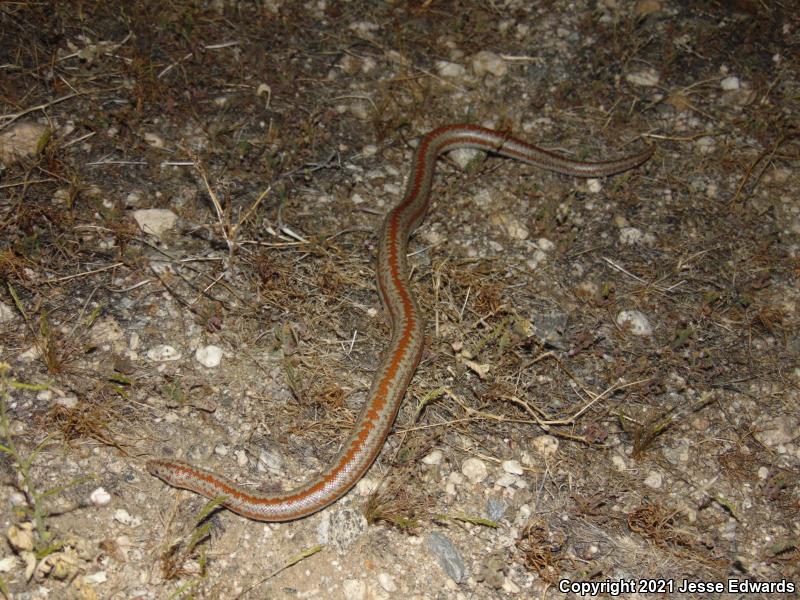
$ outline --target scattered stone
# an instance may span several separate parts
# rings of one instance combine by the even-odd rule
[[[90,496],[90,500],[94,505],[99,507],[108,505],[111,501],[111,496],[103,487],[99,487],[91,492]]]
[[[536,240],[536,244],[538,248],[544,252],[550,252],[554,250],[555,244],[547,238],[541,237]]]
[[[741,89],[736,89],[724,92],[721,99],[721,104],[728,106],[739,107],[748,106],[757,100],[757,92],[751,89],[743,88]]]
[[[526,266],[532,271],[536,270],[541,264],[547,260],[547,253],[538,248],[534,250],[531,256],[526,262]]]
[[[773,448],[787,444],[796,439],[800,438],[800,424],[796,418],[792,418],[787,415],[783,415],[772,418],[764,418],[758,420],[754,435],[756,440],[768,447]]]
[[[360,120],[365,121],[371,118],[370,105],[364,101],[358,100],[351,103],[348,107],[349,112],[355,117]]]
[[[8,305],[0,301],[0,323],[9,323],[13,321],[18,318],[17,313]]]
[[[180,360],[182,356],[176,349],[169,345],[158,345],[147,351],[146,355],[149,360],[156,362],[164,362]]]
[[[731,91],[740,89],[740,81],[738,77],[732,76],[724,77],[720,83],[721,89],[725,91]]]
[[[493,553],[488,555],[479,567],[476,577],[477,581],[483,581],[489,586],[495,589],[501,589],[505,580],[505,573],[508,568],[508,562],[504,554],[500,553]]]
[[[138,190],[133,190],[126,195],[124,202],[124,206],[127,208],[137,208],[141,205],[143,197],[143,193]]]
[[[435,449],[426,456],[422,458],[422,462],[427,465],[437,465],[441,463],[443,455],[442,451],[438,449]]]
[[[495,481],[495,485],[505,488],[509,488],[515,484],[517,480],[517,476],[509,473],[502,473]]]
[[[363,600],[366,596],[366,584],[363,580],[348,579],[343,582],[342,587],[345,600]]]
[[[578,297],[587,299],[591,299],[599,297],[600,290],[599,286],[595,282],[586,280],[582,282],[575,288],[575,292]]]
[[[11,555],[0,559],[0,573],[9,572],[18,567],[19,562],[15,556]]]
[[[542,435],[535,438],[532,445],[535,451],[542,456],[547,457],[553,456],[557,452],[559,445],[558,439],[553,436],[547,435]]]
[[[688,444],[684,443],[674,447],[665,447],[662,449],[662,453],[667,460],[672,464],[686,464],[689,460],[689,448]]]
[[[380,572],[377,577],[380,585],[386,592],[391,593],[395,592],[398,589],[391,575],[384,572]]]
[[[141,518],[132,516],[127,510],[123,509],[118,509],[114,512],[113,519],[116,521],[124,525],[132,527],[137,527],[142,523]]]
[[[213,345],[209,345],[197,349],[195,355],[195,359],[202,365],[207,368],[214,368],[219,366],[223,355],[223,351],[220,347]]]
[[[372,22],[366,21],[360,21],[349,24],[350,29],[363,36],[371,38],[373,33],[379,31],[380,27],[378,24]]]
[[[165,148],[165,143],[162,137],[154,133],[149,132],[144,134],[144,139],[147,144],[153,147],[158,148]]]
[[[517,475],[523,475],[524,471],[523,467],[519,461],[515,460],[508,460],[503,462],[501,466],[505,472],[510,474]]]
[[[648,336],[652,334],[652,328],[646,316],[641,312],[637,310],[623,310],[617,315],[616,322],[619,327],[632,333],[639,336]]]
[[[456,486],[462,486],[466,480],[466,479],[462,473],[454,471],[448,475],[447,480],[445,487],[445,492],[449,495],[456,495]]]
[[[471,148],[457,148],[448,153],[448,158],[454,162],[463,169],[466,169],[472,161],[481,156],[482,152],[479,150]],[[493,200],[489,190],[484,188],[478,191],[475,195],[475,202],[476,206],[490,206]]]
[[[461,583],[464,579],[466,574],[466,570],[462,559],[454,544],[445,536],[437,531],[430,533],[427,539],[427,546],[436,557],[440,565],[447,575],[456,583]]]
[[[104,316],[97,320],[92,327],[90,331],[91,340],[94,344],[99,346],[104,344],[108,344],[122,339],[125,335],[123,329],[117,321],[112,317],[108,316]]]
[[[76,408],[78,404],[78,400],[77,396],[71,395],[67,396],[60,396],[56,399],[55,404],[64,408],[71,410]]]
[[[463,78],[466,72],[465,66],[447,61],[441,60],[436,62],[436,68],[439,75],[443,77],[458,79]]]
[[[468,458],[462,465],[461,471],[465,477],[473,483],[478,483],[484,480],[488,474],[488,470],[485,464],[482,460],[472,457],[474,458]]]
[[[6,535],[10,546],[17,552],[32,551],[34,546],[33,524],[29,522],[24,522],[18,525],[12,525],[7,531]]]
[[[650,471],[644,481],[644,484],[651,488],[656,489],[661,488],[663,482],[663,478],[660,472],[656,471]]]
[[[9,504],[13,507],[21,507],[27,505],[27,500],[24,494],[20,492],[16,491],[12,491],[8,498]]]
[[[363,478],[359,480],[355,487],[356,494],[362,497],[367,497],[376,492],[380,486],[380,482],[376,480],[367,477],[363,477]]]
[[[620,229],[619,235],[620,243],[624,245],[634,245],[641,242],[643,238],[643,233],[640,229],[633,227],[624,227]]]
[[[368,525],[365,517],[360,511],[346,508],[331,512],[325,511],[317,529],[317,537],[320,544],[329,544],[340,554],[345,554],[351,547],[363,534],[366,530]]]
[[[168,209],[141,209],[133,212],[133,216],[142,231],[146,234],[154,235],[159,237],[167,231],[173,228],[177,220],[177,215]]]
[[[532,333],[543,343],[548,346],[558,349],[565,349],[564,336],[566,330],[569,316],[565,313],[551,313],[549,314],[538,314],[533,316],[533,329]]]
[[[707,155],[713,153],[715,146],[715,142],[713,137],[709,136],[704,136],[699,138],[695,142],[695,146],[698,152],[701,154]]]
[[[105,583],[107,580],[107,573],[104,569],[91,574],[84,576],[84,582],[90,584],[94,584]]]
[[[488,518],[493,521],[498,521],[502,519],[508,507],[507,503],[499,498],[491,497],[487,500],[486,513]]]
[[[597,194],[601,192],[603,188],[601,180],[595,178],[591,178],[586,181],[586,188],[588,192],[593,194]]]
[[[217,456],[224,457],[228,455],[230,450],[228,446],[224,444],[217,444],[214,448],[214,452]]]
[[[504,76],[507,72],[507,66],[504,60],[498,55],[489,51],[480,51],[472,57],[472,68],[475,75],[479,77],[489,74],[499,77]]]
[[[611,461],[616,471],[621,472],[627,472],[627,465],[625,459],[621,455],[616,454],[612,456]]]
[[[648,68],[633,72],[626,75],[626,80],[630,83],[634,85],[646,87],[653,87],[658,85],[660,80],[660,75],[654,68]]]
[[[515,216],[504,212],[499,213],[493,213],[490,219],[493,225],[501,227],[510,238],[517,240],[526,240],[529,236],[529,231],[525,225]]]
[[[31,122],[21,122],[0,133],[0,164],[8,166],[23,158],[35,156],[41,152],[47,143],[52,132],[47,126]]]

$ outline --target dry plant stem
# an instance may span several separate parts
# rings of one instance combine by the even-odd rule
[[[215,210],[222,231],[229,249],[229,257],[232,257],[236,249],[237,245],[236,241],[240,227],[247,221],[261,203],[271,191],[271,186],[267,187],[250,206],[245,213],[236,223],[232,223],[229,212],[223,208],[216,193],[210,184],[207,173],[199,160],[195,160],[194,165],[201,177],[208,192]]]
[[[150,473],[175,487],[187,489],[211,498],[224,496],[223,505],[236,513],[255,520],[276,522],[297,519],[318,511],[341,497],[364,475],[379,453],[391,428],[410,381],[416,369],[423,350],[423,319],[408,283],[407,246],[410,235],[424,219],[429,203],[429,195],[437,157],[455,148],[475,148],[517,160],[551,171],[581,177],[602,177],[628,170],[642,164],[653,155],[653,148],[620,159],[600,162],[574,161],[531,145],[503,133],[476,126],[459,124],[438,128],[424,136],[416,149],[404,197],[386,216],[379,235],[376,273],[379,291],[390,318],[392,329],[391,340],[374,378],[368,397],[352,432],[337,456],[327,468],[305,485],[283,493],[263,494],[249,491],[226,477],[187,463],[169,458],[152,459],[147,465]]]

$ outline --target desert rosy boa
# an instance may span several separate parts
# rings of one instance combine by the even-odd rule
[[[349,437],[338,454],[326,469],[301,487],[281,493],[264,494],[251,491],[228,478],[181,461],[163,458],[147,461],[148,472],[175,487],[187,489],[209,498],[223,497],[222,505],[234,512],[251,519],[274,522],[298,519],[321,509],[339,499],[364,475],[382,449],[423,351],[423,318],[408,283],[407,250],[408,239],[425,217],[437,158],[443,153],[458,148],[475,148],[567,175],[582,177],[602,177],[626,171],[647,161],[654,152],[652,147],[633,155],[610,161],[588,162],[571,160],[526,143],[504,133],[472,125],[456,124],[437,128],[423,137],[417,146],[404,197],[386,216],[379,234],[377,257],[377,282],[381,297],[391,320],[392,336],[382,361],[375,374],[366,402]]]

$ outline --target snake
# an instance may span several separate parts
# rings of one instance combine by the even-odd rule
[[[654,147],[617,159],[592,162],[573,160],[525,142],[506,133],[470,124],[451,124],[434,129],[421,138],[414,152],[411,169],[403,198],[385,215],[377,243],[376,277],[378,290],[391,324],[391,338],[372,381],[368,395],[354,426],[339,452],[323,470],[300,487],[277,493],[260,493],[237,483],[228,477],[183,461],[167,457],[148,460],[148,472],[171,486],[188,490],[217,501],[232,512],[256,521],[281,522],[303,518],[332,504],[346,494],[365,474],[383,448],[423,352],[424,344],[424,319],[409,284],[407,254],[409,238],[423,220],[427,212],[437,158],[444,153],[461,148],[471,148],[523,162],[546,170],[577,177],[594,178],[616,174],[640,166],[653,155]]]

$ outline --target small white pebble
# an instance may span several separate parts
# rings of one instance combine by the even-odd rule
[[[384,572],[378,573],[378,581],[380,585],[386,592],[391,593],[395,592],[397,589],[397,587],[392,576]]]
[[[530,258],[526,262],[526,266],[531,270],[536,270],[539,266],[539,265],[547,260],[547,254],[542,250],[537,248],[532,254]]]
[[[454,78],[461,78],[465,75],[466,71],[465,67],[459,64],[441,60],[436,62],[436,68],[439,75],[443,77]]]
[[[594,178],[586,180],[586,184],[588,192],[596,194],[600,192],[603,189],[601,180]]]
[[[26,505],[27,501],[25,495],[19,492],[14,491],[8,496],[10,505],[15,507],[18,506],[22,506]]]
[[[365,478],[360,479],[356,485],[355,490],[357,495],[362,497],[366,497],[376,492],[379,487],[379,482],[373,479],[367,477],[363,477]]]
[[[660,80],[660,76],[658,72],[651,68],[647,68],[636,72],[630,73],[626,75],[626,80],[630,83],[634,85],[646,87],[652,87],[658,85]]]
[[[229,447],[223,444],[217,444],[214,449],[214,453],[219,456],[227,456],[229,452]]]
[[[554,455],[557,452],[559,445],[558,439],[553,436],[547,435],[537,436],[533,441],[533,447],[536,452],[542,456],[547,457]]]
[[[448,482],[454,485],[461,485],[465,482],[465,478],[463,474],[459,472],[453,471],[448,476]]]
[[[17,567],[18,561],[17,556],[11,555],[0,559],[0,573],[9,572]]]
[[[740,81],[738,77],[732,76],[728,76],[721,80],[720,86],[722,90],[729,91],[736,90],[740,89]]]
[[[635,310],[623,310],[617,315],[616,322],[619,327],[626,329],[635,335],[644,336],[648,336],[652,334],[652,327],[647,318],[642,312]]]
[[[157,236],[161,236],[175,226],[178,218],[176,214],[170,210],[166,209],[140,209],[133,212],[132,216],[139,226],[143,233]]]
[[[484,480],[488,474],[488,470],[485,464],[482,460],[473,457],[473,458],[466,459],[462,465],[461,471],[465,477],[473,483],[478,483]]]
[[[165,145],[163,138],[158,135],[154,133],[149,132],[144,134],[144,139],[147,144],[153,147],[158,148],[163,148]]]
[[[503,462],[501,466],[505,472],[515,475],[523,475],[524,471],[523,467],[519,461],[515,460],[508,460]]]
[[[17,318],[17,313],[8,305],[0,301],[0,323],[9,323]]]
[[[655,471],[651,471],[645,479],[644,484],[653,489],[658,489],[662,486],[663,480],[661,473]]]
[[[498,55],[489,51],[480,51],[472,57],[472,69],[476,76],[481,77],[487,74],[493,75],[497,77],[501,77],[507,73],[507,67],[505,61]]]
[[[88,584],[96,584],[105,583],[107,580],[107,573],[104,569],[84,576],[83,581]]]
[[[473,148],[457,148],[448,153],[448,157],[460,167],[464,170],[474,160],[481,155],[481,151]],[[476,193],[476,205],[481,206],[488,206],[492,199],[491,195],[485,188]]]
[[[509,473],[504,473],[496,479],[494,483],[499,487],[508,488],[515,484],[517,480],[517,476]]]
[[[74,409],[78,404],[78,398],[75,396],[64,396],[56,399],[56,404],[67,409]]]
[[[117,509],[114,513],[113,517],[115,521],[127,526],[136,527],[142,523],[141,518],[132,516],[127,510],[123,509]]]
[[[91,492],[90,497],[90,501],[96,506],[103,506],[108,505],[111,501],[111,496],[103,487],[99,487]]]
[[[176,349],[169,345],[159,345],[152,348],[146,352],[146,355],[149,360],[156,362],[176,361],[181,358],[181,354]]]
[[[623,456],[618,455],[614,455],[611,460],[614,467],[618,472],[623,472],[627,471],[627,465],[625,460]]]
[[[619,235],[620,242],[624,245],[634,245],[641,242],[644,236],[640,229],[633,227],[621,227]]]
[[[213,345],[209,345],[196,349],[195,358],[199,363],[208,368],[216,368],[221,362],[223,352],[220,347]]]
[[[705,137],[698,138],[695,142],[695,146],[700,154],[709,154],[714,151],[715,143],[713,137],[709,136],[703,136]]]
[[[436,465],[440,464],[442,460],[443,454],[441,450],[435,449],[426,456],[422,458],[422,462],[427,465]]]
[[[536,244],[538,248],[544,252],[551,252],[555,248],[555,244],[550,240],[546,238],[542,237],[537,239]]]

